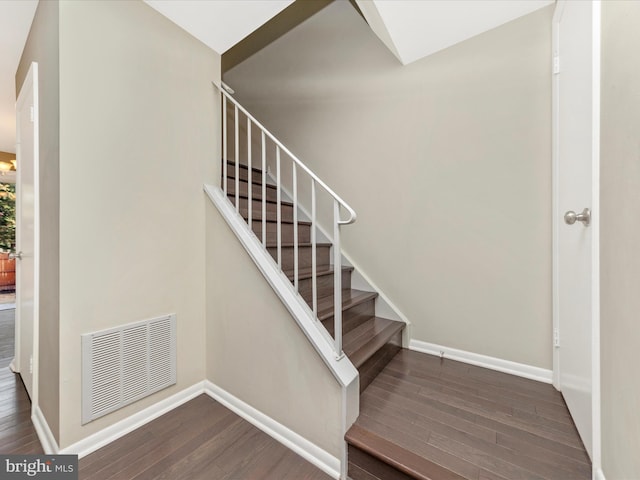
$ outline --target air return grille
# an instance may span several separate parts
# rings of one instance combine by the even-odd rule
[[[84,424],[176,383],[176,314],[146,321],[129,324],[116,328],[82,335],[83,374],[82,383],[82,423]]]

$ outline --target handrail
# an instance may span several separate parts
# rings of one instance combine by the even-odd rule
[[[298,173],[298,168],[311,178],[311,224],[310,228],[311,252],[311,293],[310,306],[319,328],[325,330],[318,318],[318,310],[317,219],[317,186],[321,187],[332,197],[333,209],[333,316],[334,324],[333,347],[337,360],[344,356],[342,348],[342,262],[340,244],[340,226],[354,223],[356,219],[356,212],[305,165],[283,144],[229,94],[234,91],[223,82],[219,85],[212,83],[220,91],[222,100],[223,162],[223,191],[227,196],[228,182],[228,150],[227,105],[230,101],[233,114],[234,177],[235,183],[234,193],[236,213],[240,214],[240,135],[239,112],[245,115],[247,120],[246,136],[247,174],[247,211],[246,220],[250,229],[255,231],[253,222],[257,219],[253,216],[253,190],[252,123],[260,130],[261,146],[261,238],[263,248],[267,248],[266,148],[267,137],[275,144],[276,230],[276,251],[272,255],[281,271],[285,262],[283,255],[282,228],[283,221],[282,204],[281,151],[285,153],[291,160],[292,199],[293,274],[292,288],[300,294],[299,273]],[[349,213],[349,219],[341,219],[341,207]]]
[[[214,82],[211,83],[256,125],[296,163],[312,178],[344,208],[349,213],[350,217],[348,220],[342,220],[338,223],[345,225],[355,223],[357,217],[356,212],[338,195],[329,187],[312,171],[304,164],[283,144],[265,127],[227,92],[227,89],[234,93],[234,90],[223,82],[219,86]]]

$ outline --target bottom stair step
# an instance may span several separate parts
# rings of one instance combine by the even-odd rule
[[[402,333],[405,323],[378,317],[370,317],[361,324],[345,333],[343,337],[343,351],[360,373],[359,388],[362,393],[402,347]]]
[[[400,322],[378,317],[372,317],[343,336],[343,349],[345,353],[357,369],[361,366],[397,334],[401,332],[405,324]]]
[[[390,441],[354,423],[345,436],[349,449],[349,478],[356,480],[382,479],[397,480],[407,480],[411,479],[424,480],[465,480],[465,478]]]

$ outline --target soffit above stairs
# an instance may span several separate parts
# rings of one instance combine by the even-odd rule
[[[145,0],[146,3],[218,53],[222,54],[249,34],[268,21],[293,2],[293,0],[151,0]]]
[[[439,0],[419,1],[411,0],[355,0],[368,23],[380,39],[404,65],[408,64],[467,39],[551,4],[556,0]]]

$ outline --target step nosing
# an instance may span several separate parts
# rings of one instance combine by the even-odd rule
[[[239,169],[249,170],[249,166],[245,164],[239,163],[235,161],[231,160],[226,161],[227,165],[232,165],[235,169],[236,164],[238,165]],[[263,170],[259,168],[252,165],[251,170],[255,172],[261,173],[264,171]]]
[[[307,248],[312,247],[312,243],[308,242],[299,242],[297,247],[302,247]],[[281,247],[286,248],[292,248],[295,246],[294,243],[289,242],[283,243],[285,242],[281,243]],[[321,248],[331,247],[332,243],[316,243],[316,247],[323,247]],[[267,242],[266,247],[269,248],[276,248],[278,247],[277,243],[271,243]]]
[[[298,220],[298,225],[309,226],[311,226],[311,222],[303,221]],[[285,219],[281,220],[282,225],[283,224],[292,225],[294,224],[293,220],[284,220]],[[268,223],[277,224],[277,220],[270,219],[266,219],[266,223]],[[262,222],[262,218],[252,218],[252,223],[253,221],[258,222]],[[246,217],[245,220],[247,220]]]
[[[372,299],[374,299],[378,296],[378,292],[367,292],[351,289],[351,292],[359,292],[355,294],[355,300],[352,298],[345,300],[343,295],[343,301],[342,310],[343,312],[347,310],[362,304]],[[334,309],[332,304],[331,306],[321,312],[318,312],[318,320],[323,321],[334,316]]]
[[[361,366],[381,349],[399,332],[404,328],[404,323],[388,320],[391,322],[395,322],[389,324],[382,329],[351,352],[347,354],[347,349],[345,349],[345,353],[354,364],[357,369]],[[371,343],[378,346],[375,348],[370,348]]]
[[[251,184],[260,186],[263,184],[260,180],[252,178]],[[276,185],[269,183],[265,183],[265,187],[277,190],[277,185]],[[238,178],[238,182],[247,184],[249,183],[248,179]],[[227,180],[232,180],[235,182],[236,178],[233,176],[227,175]]]
[[[327,269],[323,265],[322,270],[316,270],[316,276],[326,276],[331,275],[335,272],[333,266]],[[298,272],[298,279],[303,280],[308,279],[313,277],[312,271],[306,271],[302,273]],[[294,272],[291,270],[283,270],[283,273],[293,281]],[[346,266],[342,266],[341,269],[343,273],[353,271],[355,267]]]
[[[425,459],[411,450],[391,440],[387,439],[368,429],[355,423],[345,434],[345,439],[347,443],[380,461],[417,480],[438,480],[430,475],[426,475],[419,471],[419,467],[414,464],[426,461],[441,468],[446,469],[446,467]],[[384,452],[370,446],[364,439],[360,437],[359,431],[363,431],[387,444]],[[407,461],[403,462],[396,460],[390,451],[398,451],[409,457],[413,460],[413,465],[407,465]],[[356,434],[351,432],[355,430]]]
[[[281,200],[280,203],[285,206],[292,207],[295,205],[292,202]],[[277,200],[271,200],[267,199],[265,203],[275,205],[277,205]],[[246,199],[248,200],[248,194],[243,193],[239,193],[239,198]],[[227,196],[231,198],[231,199],[235,199],[235,192],[231,193],[232,192],[227,192]],[[252,197],[252,202],[254,201],[258,201],[262,202],[262,198],[257,198],[253,196]]]

